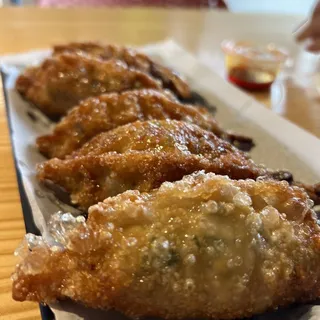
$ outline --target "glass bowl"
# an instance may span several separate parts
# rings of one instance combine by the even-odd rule
[[[225,55],[225,64],[229,81],[240,87],[251,90],[263,90],[269,88],[277,76],[288,57],[286,50],[271,43],[264,45],[260,45],[246,41],[226,40],[222,42],[221,47]]]

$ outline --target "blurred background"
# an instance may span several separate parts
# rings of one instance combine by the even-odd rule
[[[253,12],[293,14],[306,15],[310,10],[316,0],[270,0],[266,1],[252,0],[224,0],[231,12]],[[201,1],[194,0],[178,1],[173,0],[169,1],[164,1],[158,0],[152,1],[134,0],[136,1],[124,0],[86,0],[72,0],[74,1],[66,0],[0,0],[0,4],[5,6],[12,5],[38,5],[45,6],[47,5],[52,6],[56,5],[60,6],[81,5],[123,5],[132,3],[137,4],[152,4],[159,5],[161,2],[165,4],[176,5],[183,2],[189,5],[203,3],[207,3],[210,7],[215,7],[219,1],[215,0]]]
[[[317,0],[270,0],[266,1],[252,0],[0,0],[0,5],[7,8],[15,6],[30,9],[26,15],[20,10],[10,12],[11,16],[5,17],[9,21],[2,26],[12,25],[13,38],[19,38],[19,50],[47,47],[47,42],[51,44],[71,40],[75,41],[96,40],[119,43],[126,39],[125,44],[142,45],[146,43],[160,41],[170,37],[192,53],[224,79],[229,80],[224,53],[221,49],[221,43],[225,40],[246,41],[263,46],[272,43],[285,49],[288,53],[288,59],[268,92],[246,92],[276,112],[287,117],[306,129],[310,129],[320,137],[320,80],[319,55],[309,53],[304,49],[304,45],[296,42],[294,32],[308,17]],[[115,22],[109,9],[94,12],[91,8],[86,11],[69,9],[78,7],[102,8],[125,7],[153,7],[152,13],[144,9],[133,12],[129,10],[118,10]],[[34,11],[32,7],[53,8],[53,11],[47,10],[43,17]],[[18,47],[3,33],[0,38],[6,41],[9,48]],[[26,25],[37,34],[25,31],[21,22],[26,19]],[[313,116],[305,120],[305,111],[307,104]],[[102,27],[96,29],[94,16],[99,16],[98,20]],[[111,24],[117,28],[117,32],[110,32],[107,27]],[[189,9],[177,14],[176,8]],[[55,8],[70,8],[66,10],[56,11]],[[70,28],[69,32],[64,33],[64,28]],[[158,10],[159,6],[167,10]],[[37,20],[32,20],[33,14]],[[44,23],[46,18],[50,21]],[[37,27],[38,22],[41,27]]]

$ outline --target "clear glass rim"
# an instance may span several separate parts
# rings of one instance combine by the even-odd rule
[[[227,39],[222,41],[221,48],[224,53],[229,55],[240,56],[244,57],[249,60],[255,61],[268,62],[268,63],[273,62],[280,63],[285,62],[289,55],[286,49],[277,45],[273,43],[269,43],[264,45],[259,45],[255,43],[248,41],[239,41],[232,39]],[[254,48],[258,49],[261,53],[260,57],[258,56],[259,54],[255,57],[252,56],[252,51],[250,54],[250,48],[254,49]],[[268,57],[263,56],[263,51],[270,53]]]

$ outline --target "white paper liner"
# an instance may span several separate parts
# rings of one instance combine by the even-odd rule
[[[254,160],[275,169],[288,169],[294,174],[295,178],[308,183],[313,183],[320,180],[320,140],[262,106],[240,90],[229,84],[173,41],[169,40],[165,42],[149,45],[141,49],[155,59],[172,68],[184,75],[193,89],[218,108],[217,118],[224,128],[252,136],[257,144],[251,154]],[[58,211],[71,212],[78,215],[78,210],[63,203],[56,199],[54,195],[39,184],[35,177],[35,165],[46,159],[36,151],[35,140],[37,136],[50,132],[52,124],[48,119],[22,99],[14,89],[14,84],[17,76],[23,68],[29,65],[37,64],[50,54],[50,50],[35,51],[22,54],[6,56],[0,59],[2,70],[6,75],[4,88],[7,98],[7,105],[12,131],[12,138],[18,170],[20,171],[23,185],[32,210],[34,222],[43,235],[46,230],[46,222],[53,213]],[[103,319],[122,320],[127,319],[122,314],[111,311],[92,310],[71,302],[63,302],[51,306],[57,320]],[[311,320],[320,319],[320,306],[308,304],[254,317],[257,320],[281,319],[286,320]]]

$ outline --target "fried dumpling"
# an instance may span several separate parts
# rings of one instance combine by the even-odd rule
[[[240,135],[232,134],[221,129],[217,122],[210,112],[204,108],[182,104],[175,100],[168,92],[151,89],[143,89],[118,93],[106,94],[89,98],[81,102],[79,106],[74,107],[55,127],[53,133],[48,135],[42,136],[37,139],[37,144],[40,152],[50,158],[56,157],[62,158],[79,148],[93,137],[102,132],[108,131],[122,125],[133,122],[156,119],[160,120],[167,119],[171,119],[183,121],[196,124],[202,128],[212,132],[219,137],[231,142],[240,148],[243,146],[253,146],[252,139]]]
[[[23,72],[18,78],[16,82],[16,87],[18,91],[24,98],[32,103],[48,116],[53,119],[58,119],[67,113],[69,109],[80,103],[80,101],[91,96],[96,96],[110,92],[119,92],[141,88],[148,88],[161,89],[162,87],[159,82],[147,74],[137,70],[129,68],[125,63],[119,60],[113,60],[102,61],[93,57],[81,56],[74,54],[61,54],[45,60],[40,66],[30,68]]]
[[[249,317],[277,307],[296,302],[303,302],[318,298],[320,293],[320,231],[307,195],[302,189],[289,186],[288,182],[241,180],[237,181],[210,173],[199,172],[174,183],[165,182],[159,189],[146,193],[129,191],[90,207],[87,223],[83,217],[74,218],[69,214],[55,214],[49,226],[52,237],[45,239],[28,234],[23,248],[19,251],[23,258],[13,275],[13,298],[20,301],[28,300],[47,303],[69,298],[92,308],[115,309],[131,317],[160,317],[166,319],[231,319]]]
[[[91,205],[129,189],[136,189],[142,191],[149,191],[160,186],[161,182],[179,180],[185,175],[203,169],[209,172],[227,175],[235,179],[243,179],[250,178],[254,179],[267,173],[264,167],[257,165],[242,152],[210,132],[202,129],[196,125],[184,122],[172,120],[155,120],[141,122],[137,121],[100,134],[63,160],[55,158],[38,165],[38,178],[42,181],[49,181],[65,189],[71,196],[72,203],[85,210]]]
[[[188,84],[183,80],[181,76],[172,70],[154,61],[146,55],[131,48],[114,45],[105,45],[94,42],[81,42],[77,43],[70,43],[66,45],[55,45],[53,54],[70,53],[81,55],[88,54],[94,57],[104,60],[115,59],[123,61],[130,67],[144,72],[157,79],[161,80],[163,87],[171,90],[179,99],[187,100],[191,98],[191,91]]]

